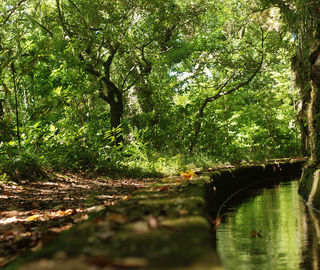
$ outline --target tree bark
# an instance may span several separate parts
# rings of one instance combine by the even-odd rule
[[[307,105],[308,110],[307,114],[308,118],[308,134],[310,146],[310,153],[309,160],[306,167],[303,170],[300,182],[299,191],[300,195],[304,198],[307,204],[317,209],[320,209],[320,40],[315,38],[315,42],[311,46],[309,59],[310,63],[310,70],[309,68],[311,82],[310,95],[310,101]]]
[[[292,60],[292,67],[295,74],[295,83],[298,89],[298,91],[300,102],[298,109],[297,121],[299,126],[301,139],[301,154],[306,157],[310,152],[309,136],[308,119],[308,105],[310,102],[311,87],[310,82],[310,63],[305,55],[303,42],[301,37],[300,39],[300,48],[297,52],[295,56]]]
[[[15,104],[16,123],[17,132],[17,136],[19,148],[21,151],[21,142],[19,126],[20,126],[19,117],[18,103],[18,99],[17,94],[18,96],[18,91],[16,81],[16,71],[13,63],[12,62],[11,67],[12,74],[14,86]]]
[[[108,103],[110,107],[110,125],[111,129],[115,129],[121,125],[121,121],[123,116],[124,110],[123,96],[123,92],[119,89],[110,80],[105,77],[104,80],[104,84],[106,89],[107,95],[105,93],[102,86],[101,85],[100,90],[99,97]],[[122,140],[122,136],[119,136],[118,140],[117,138],[117,143],[120,143]]]
[[[308,128],[307,124],[308,122],[304,113],[302,113],[299,111],[297,118],[298,126],[299,124],[300,135],[301,139],[300,140],[300,149],[302,156],[306,157],[308,155],[309,149],[308,132]]]
[[[311,96],[310,103],[308,108],[309,132],[310,136],[311,156],[311,163],[318,165],[320,164],[320,41],[317,41],[312,45],[310,57],[311,69],[310,75],[311,81]]]

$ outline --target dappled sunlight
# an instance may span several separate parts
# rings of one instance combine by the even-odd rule
[[[129,198],[131,192],[135,190],[144,188],[152,181],[148,180],[123,179],[118,181],[106,178],[88,178],[74,174],[63,175],[59,174],[45,180],[33,181],[22,180],[19,184],[15,183],[1,183],[0,197],[0,266],[13,259],[20,252],[42,245],[42,241],[48,241],[48,235],[55,236],[59,233],[70,228],[75,224],[88,218],[88,213],[99,211],[113,205],[119,200],[124,200]]]
[[[183,0],[116,1],[84,0],[4,0],[0,10],[0,268],[27,251],[38,250],[62,232],[81,222],[99,227],[101,235],[95,235],[96,244],[102,244],[100,249],[85,237],[91,251],[89,263],[95,269],[147,267],[149,261],[170,255],[170,250],[178,247],[175,241],[162,242],[168,234],[178,235],[181,231],[173,231],[161,222],[168,217],[178,218],[207,211],[204,218],[215,231],[225,224],[224,216],[215,216],[214,211],[220,214],[220,194],[236,189],[240,183],[236,181],[212,184],[205,198],[199,195],[198,180],[213,181],[232,172],[232,180],[241,175],[248,181],[251,177],[251,167],[259,164],[256,174],[281,175],[298,160],[305,161],[299,189],[299,193],[311,207],[320,208],[320,18],[319,0],[233,0],[217,1]],[[277,209],[262,220],[280,227],[274,233],[271,227],[263,230],[257,226],[249,229],[250,244],[265,241],[265,246],[273,247],[286,240],[277,250],[278,259],[297,264],[307,234],[320,235],[320,224],[310,211],[309,217],[300,218],[300,208],[290,211],[286,199],[297,201],[297,189],[293,196],[263,199],[257,196],[251,208],[239,208],[235,220],[228,223],[232,228],[225,238],[225,246],[234,241],[233,235],[261,211],[266,214],[275,204]],[[127,229],[132,225],[133,233],[160,231],[160,236],[154,243],[154,247],[163,245],[163,255],[157,251],[147,260],[139,258],[127,258],[127,254],[141,247],[140,242],[128,246],[126,237],[112,247],[104,245],[110,237],[109,228],[117,236],[119,227]],[[191,259],[187,253],[197,253],[197,242],[184,250],[178,249],[169,263],[170,268],[184,251],[187,260]],[[106,248],[117,255],[118,249],[125,253],[122,260],[106,258],[100,252]],[[245,242],[229,248],[232,256],[248,246],[248,232],[245,232]],[[260,254],[241,254],[248,262],[257,259]],[[74,269],[87,269],[80,259]],[[314,223],[314,230],[305,230],[310,220]],[[318,252],[318,244],[312,243],[311,252]],[[56,269],[72,267],[60,264],[51,266]],[[291,237],[297,228],[301,232],[296,239]],[[314,256],[316,268],[320,267],[319,256]],[[151,247],[149,239],[142,237],[141,241]],[[283,255],[286,249],[292,253],[287,259]],[[188,205],[202,208],[192,212]],[[190,226],[190,241],[195,233]],[[281,186],[274,189],[275,193],[281,193]],[[95,216],[107,216],[103,222]],[[189,194],[193,189],[197,191],[194,197]],[[77,230],[78,225],[65,235]],[[119,213],[110,215],[115,208]]]

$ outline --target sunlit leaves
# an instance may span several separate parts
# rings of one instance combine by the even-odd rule
[[[158,152],[173,156],[172,163],[181,164],[177,155],[186,156],[198,110],[205,98],[217,94],[220,85],[228,80],[228,89],[249,78],[261,59],[261,27],[268,36],[265,42],[265,64],[260,73],[249,87],[242,87],[236,97],[225,97],[206,108],[196,151],[207,154],[215,160],[226,161],[241,159],[252,159],[270,154],[282,155],[293,151],[296,140],[294,113],[291,106],[295,97],[291,90],[291,80],[288,61],[292,47],[291,36],[284,34],[278,22],[279,16],[278,8],[260,12],[258,3],[250,1],[185,1],[169,0],[131,1],[127,0],[105,1],[74,0],[70,1],[37,1],[29,0],[20,5],[0,31],[1,39],[0,61],[1,69],[0,97],[6,99],[5,110],[5,123],[14,135],[14,101],[12,93],[13,84],[10,63],[14,62],[18,76],[18,101],[22,127],[22,145],[28,152],[38,154],[54,168],[68,167],[78,169],[111,166],[119,168],[141,166],[152,170],[160,166],[171,166]],[[112,97],[103,86],[107,84],[104,80],[110,72],[111,81],[121,94],[124,103],[120,119],[121,127],[110,129],[111,117],[110,109]],[[6,131],[6,142],[0,145],[4,154],[9,148],[14,154],[17,143],[11,133]],[[114,50],[116,50],[110,69],[106,68],[106,62]],[[9,7],[14,7],[20,1],[7,1]],[[5,18],[6,8],[0,6],[0,11],[3,15],[0,21]],[[106,96],[104,101],[101,97],[101,85]],[[60,3],[61,15],[56,4]],[[124,142],[117,144],[123,136]],[[276,52],[277,47],[283,48]]]

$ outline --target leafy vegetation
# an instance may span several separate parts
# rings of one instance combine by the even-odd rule
[[[292,60],[296,84],[299,90],[300,103],[298,116],[298,120],[301,132],[302,151],[304,155],[308,155],[308,161],[301,177],[299,192],[309,205],[319,209],[320,205],[319,186],[320,150],[320,31],[319,18],[320,14],[319,5],[319,1],[299,0],[289,3],[285,1],[269,1],[265,0],[263,3],[265,7],[276,5],[279,7],[283,18],[293,35],[297,40],[296,45],[295,54]]]
[[[41,177],[43,170],[69,170],[102,172],[111,174],[152,175],[159,173],[171,174],[181,170],[207,167],[223,163],[237,163],[300,155],[300,123],[297,119],[298,93],[292,82],[291,60],[297,41],[280,20],[280,10],[275,4],[234,0],[209,2],[204,0],[190,1],[171,0],[167,1],[100,1],[70,0],[66,1],[6,0],[0,7],[0,164],[1,178]]]

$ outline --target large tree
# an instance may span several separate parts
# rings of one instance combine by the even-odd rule
[[[171,51],[179,48],[184,40],[192,37],[193,33],[192,29],[197,20],[202,7],[201,2],[195,4],[191,1],[184,2],[174,1],[96,1],[70,0],[66,1],[56,0],[57,20],[61,27],[61,33],[68,44],[72,49],[73,57],[77,58],[84,72],[91,75],[91,80],[99,97],[110,106],[110,118],[111,128],[115,128],[120,125],[130,93],[135,95],[140,91],[150,91],[146,79],[150,74],[154,64]]]

